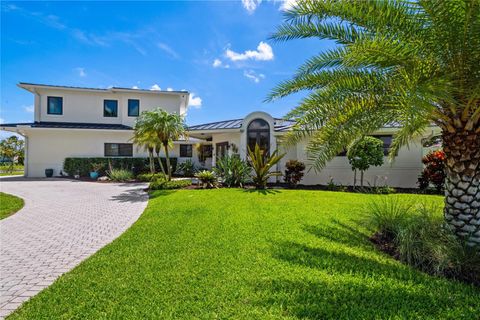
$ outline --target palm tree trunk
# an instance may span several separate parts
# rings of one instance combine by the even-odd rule
[[[150,173],[153,174],[155,173],[154,159],[153,152],[153,148],[148,148],[149,157],[149,161]]]
[[[445,190],[445,204],[444,213],[446,221],[451,225],[457,236],[466,241],[468,245],[480,247],[480,135],[473,130],[469,131],[460,129],[453,133],[447,132],[442,133],[444,150],[446,157],[445,171],[446,175]]]
[[[171,179],[171,174],[172,176],[171,170],[170,161],[169,157],[168,144],[164,144],[165,153],[166,157],[166,161],[168,176],[168,181],[172,180]]]
[[[163,164],[161,160],[160,153],[158,149],[155,149],[156,154],[157,158],[157,160],[159,164],[161,170],[164,175],[168,175],[167,174],[164,168]]]

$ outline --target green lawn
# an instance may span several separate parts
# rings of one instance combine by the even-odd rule
[[[362,224],[362,208],[365,203],[380,196],[316,191],[287,191],[263,193],[233,189],[203,190],[159,191],[154,193],[146,212],[126,233],[29,301],[10,318],[32,319],[97,319],[101,318],[130,319],[325,319],[391,319],[419,318],[424,319],[475,319],[480,313],[480,289],[457,282],[430,276],[414,270],[375,250],[366,237],[371,233]],[[415,197],[441,203],[442,197],[400,195],[400,197]]]
[[[12,195],[1,192],[0,193],[0,220],[5,218],[11,215],[19,210],[24,206],[24,202],[22,199]]]
[[[8,170],[9,166],[4,165],[0,165],[0,176],[20,175],[22,175],[24,174],[24,166],[22,165],[15,165],[12,172],[8,172]]]

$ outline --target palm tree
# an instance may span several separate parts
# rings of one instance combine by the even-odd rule
[[[434,124],[441,128],[446,161],[445,218],[459,237],[466,240],[470,246],[480,245],[480,0],[429,0],[409,1],[377,0],[363,1],[299,0],[295,6],[285,14],[285,20],[271,38],[280,41],[304,38],[331,39],[338,45],[332,49],[321,52],[304,63],[291,80],[281,83],[272,91],[267,100],[273,100],[303,90],[308,90],[309,94],[287,116],[298,121],[287,140],[291,143],[309,137],[307,152],[314,168],[320,169],[345,146],[360,137],[368,134],[387,124],[397,124],[401,127],[394,137],[390,153],[391,160],[401,147],[407,145],[410,139],[422,133],[429,125]]]
[[[136,146],[141,148],[148,152],[150,173],[153,174],[155,173],[154,154],[154,150],[156,147],[151,135],[147,134],[143,129],[142,125],[137,121],[134,127],[134,134],[131,140]]]
[[[164,174],[168,175],[168,180],[171,180],[172,175],[169,154],[169,148],[172,147],[173,141],[186,136],[186,128],[183,117],[177,114],[169,113],[159,108],[154,110],[142,112],[135,125],[135,137],[137,134],[148,142],[149,149],[156,152],[158,161],[161,169]],[[160,157],[160,147],[164,148],[166,160],[167,172],[165,172]]]

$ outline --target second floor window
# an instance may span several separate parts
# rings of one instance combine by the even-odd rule
[[[62,115],[63,113],[63,98],[61,97],[50,97],[50,95],[47,99],[47,114],[54,115]]]
[[[118,115],[118,101],[116,100],[104,100],[104,117],[117,117]]]
[[[192,145],[190,144],[184,144],[180,145],[180,157],[192,157]]]
[[[139,112],[140,104],[139,100],[135,99],[129,99],[128,102],[128,116],[134,117],[139,116]]]

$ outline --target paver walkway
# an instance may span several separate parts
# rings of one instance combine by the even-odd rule
[[[53,178],[47,179],[28,179],[21,177],[0,179],[0,191],[18,196],[25,200],[25,206],[15,214],[0,221],[0,318],[4,317],[20,306],[24,302],[54,282],[59,276],[73,268],[85,259],[117,237],[136,221],[145,208],[149,197],[143,190],[146,184],[95,183]]]

